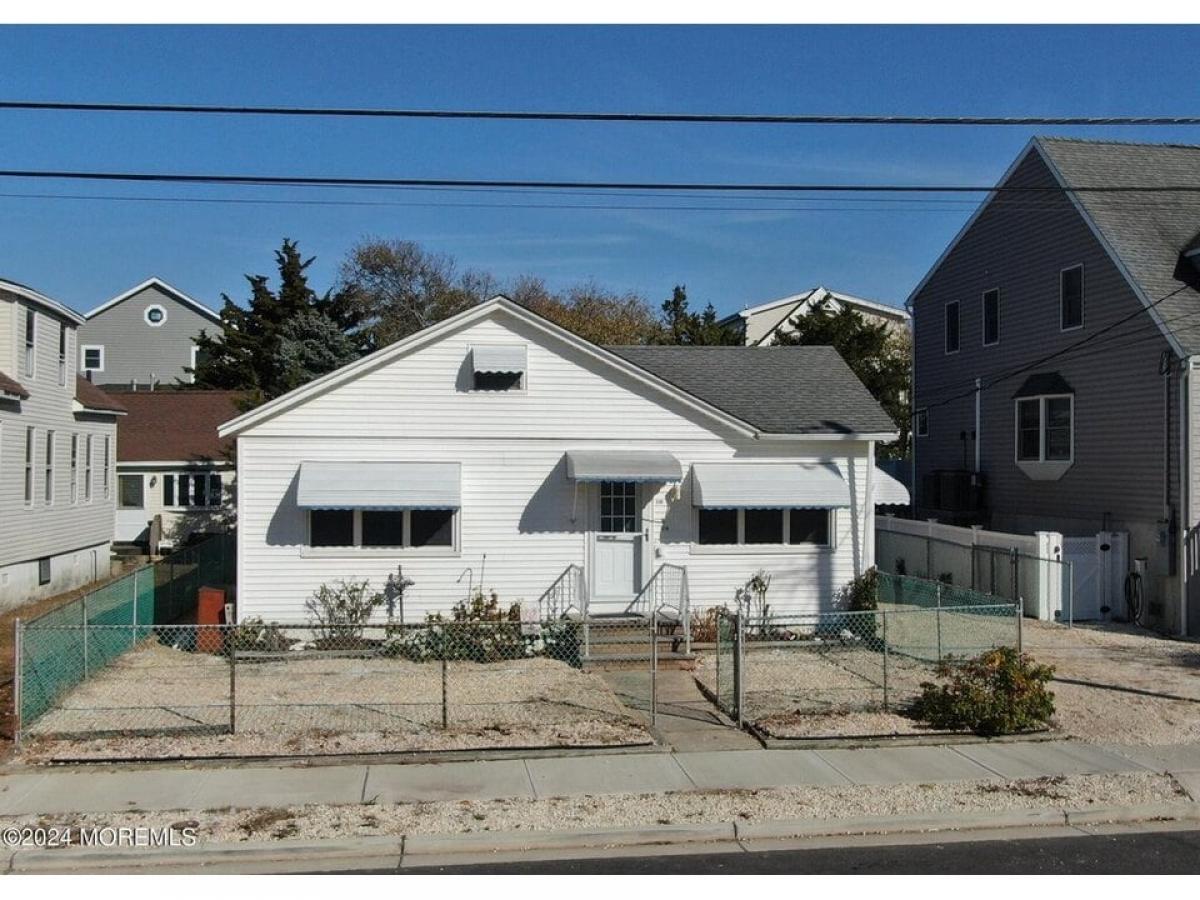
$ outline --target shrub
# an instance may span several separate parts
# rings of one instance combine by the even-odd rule
[[[846,629],[862,640],[875,640],[878,626],[877,616],[864,614],[878,610],[878,569],[871,568],[848,582],[840,589],[837,599],[838,606],[850,612],[859,614],[846,617]]]
[[[288,649],[299,641],[295,638],[288,638],[279,625],[264,623],[261,617],[254,617],[239,623],[229,634],[229,639],[235,649],[241,651],[280,652]]]
[[[370,582],[366,580],[360,582],[340,580],[331,585],[322,584],[306,602],[305,607],[309,614],[309,624],[322,644],[347,646],[358,642],[367,623],[376,609],[384,603],[383,595],[370,592]]]
[[[946,661],[938,665],[937,675],[948,684],[921,683],[922,692],[911,708],[912,715],[936,728],[951,729],[967,729],[982,736],[1004,735],[1044,727],[1055,712],[1053,693],[1045,686],[1053,675],[1053,667],[1036,663],[1031,657],[1007,646],[987,651],[972,659]]]

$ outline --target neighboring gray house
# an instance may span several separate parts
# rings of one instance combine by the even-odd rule
[[[998,183],[1008,190],[993,192],[960,231],[907,301],[914,321],[914,501],[918,516],[1019,532],[1045,530],[1080,536],[1111,530],[1130,533],[1129,559],[1145,558],[1148,622],[1179,633],[1200,634],[1197,524],[1200,519],[1200,394],[1190,377],[1200,353],[1200,269],[1195,251],[1200,219],[1200,147],[1037,138],[1029,143]],[[1160,191],[1101,193],[1087,187],[1160,187]]]
[[[869,322],[887,325],[891,328],[902,331],[907,330],[911,318],[907,310],[876,301],[862,298],[820,287],[744,309],[721,320],[720,324],[736,329],[743,335],[745,344],[752,346],[765,346],[775,342],[776,335],[793,331],[792,322],[797,316],[804,315],[817,304],[825,303],[835,310],[847,307],[855,310]]]
[[[124,407],[76,373],[77,328],[84,322],[81,316],[56,301],[26,286],[0,279],[0,611],[35,599],[63,592],[109,574],[115,503],[116,421]]]
[[[94,308],[84,316],[86,321],[80,330],[79,367],[96,384],[135,388],[175,384],[176,380],[192,380],[187,368],[194,368],[196,361],[195,337],[204,329],[211,335],[222,330],[219,314],[155,276]]]

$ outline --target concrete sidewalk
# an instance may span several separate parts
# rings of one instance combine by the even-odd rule
[[[536,798],[618,793],[649,793],[726,788],[762,788],[791,785],[876,785],[1146,771],[1185,773],[1180,782],[1200,788],[1195,772],[1200,772],[1200,744],[1160,748],[1121,748],[1062,741],[811,750],[720,750],[666,754],[659,752],[410,764],[197,768],[175,767],[109,770],[97,766],[0,773],[0,815],[271,807],[310,804]]]

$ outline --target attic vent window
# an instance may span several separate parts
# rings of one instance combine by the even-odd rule
[[[150,326],[155,327],[161,326],[165,321],[167,317],[166,309],[159,305],[155,304],[146,308],[144,315],[145,320]]]
[[[478,391],[520,391],[525,387],[526,359],[526,347],[522,345],[481,345],[473,347],[471,352],[474,389]]]

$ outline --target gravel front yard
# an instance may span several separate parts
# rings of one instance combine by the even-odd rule
[[[1099,806],[1187,801],[1176,781],[1165,775],[1138,773],[1003,781],[999,780],[913,785],[840,787],[790,787],[755,790],[702,791],[656,794],[618,794],[533,800],[523,799],[470,802],[435,802],[342,806],[303,806],[253,810],[0,818],[0,825],[148,826],[155,827],[195,825],[203,842],[285,839],[309,840],[353,836],[460,833],[516,830],[545,831],[733,821],[758,822],[786,819],[820,819],[926,813]]]
[[[1055,666],[1056,725],[1067,735],[1086,741],[1155,745],[1200,741],[1200,642],[1163,638],[1145,630],[1119,624],[1081,625],[1071,629],[1058,625],[1029,620],[1025,622],[1024,649],[1039,661]]]
[[[326,656],[239,662],[236,669],[235,733],[230,734],[230,669],[223,656],[177,650],[150,639],[65,696],[61,704],[32,725],[27,759],[272,755],[520,747],[641,744],[652,740],[638,717],[622,704],[599,676],[541,657],[492,663],[449,662],[446,669],[447,727],[442,726],[442,664],[418,663],[399,658]]]

